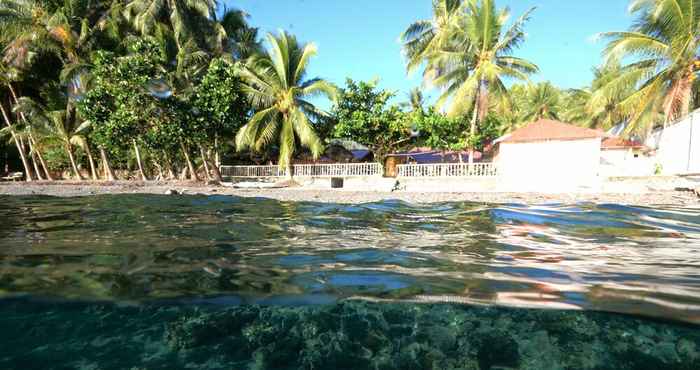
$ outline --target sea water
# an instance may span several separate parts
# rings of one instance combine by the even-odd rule
[[[0,369],[696,369],[700,368],[700,209],[688,207],[637,207],[609,204],[552,204],[539,206],[450,203],[417,206],[395,201],[358,205],[283,202],[220,196],[113,195],[69,198],[0,196]]]

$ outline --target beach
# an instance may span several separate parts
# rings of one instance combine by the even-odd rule
[[[347,204],[359,204],[393,200],[416,204],[451,202],[471,202],[495,204],[517,203],[522,204],[534,204],[561,203],[568,204],[584,202],[621,204],[643,206],[665,205],[680,206],[700,206],[700,200],[693,192],[684,190],[652,191],[641,193],[561,193],[555,194],[533,193],[466,193],[436,192],[430,193],[398,191],[394,192],[306,189],[302,187],[270,189],[241,189],[190,182],[86,182],[32,182],[0,183],[0,195],[13,195],[17,196],[38,195],[66,197],[73,197],[109,194],[172,194],[197,195],[215,195],[273,199],[281,201],[334,203]]]

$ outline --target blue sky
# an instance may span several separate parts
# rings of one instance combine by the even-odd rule
[[[381,87],[397,91],[402,101],[409,89],[421,84],[420,72],[407,77],[398,38],[408,25],[416,20],[431,18],[431,0],[227,0],[225,5],[242,9],[251,14],[250,23],[265,32],[286,29],[303,41],[314,42],[319,46],[319,55],[311,64],[310,75],[325,78],[342,85],[347,76],[357,80],[367,80],[377,77],[381,78]],[[532,77],[534,81],[549,80],[564,88],[582,87],[588,84],[592,76],[591,69],[600,63],[603,41],[594,42],[594,36],[601,31],[626,30],[632,21],[627,12],[628,0],[499,0],[497,5],[510,7],[513,20],[530,7],[538,7],[526,28],[527,39],[515,55],[535,62],[541,69],[540,75]],[[428,96],[435,97],[437,92],[428,92]]]

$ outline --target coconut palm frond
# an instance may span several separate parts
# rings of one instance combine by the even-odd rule
[[[255,56],[246,61],[241,72],[244,83],[243,89],[252,105],[257,111],[249,121],[236,135],[236,146],[239,151],[249,149],[260,151],[276,142],[279,149],[279,166],[284,167],[290,165],[297,147],[297,142],[308,148],[315,154],[320,153],[321,144],[310,120],[328,116],[304,98],[322,96],[334,100],[337,95],[337,88],[332,84],[320,78],[305,80],[309,62],[316,52],[315,46],[301,44],[292,36],[282,31],[278,35],[268,34],[268,48],[264,54]]]

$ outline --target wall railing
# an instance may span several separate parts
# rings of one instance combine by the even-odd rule
[[[485,177],[494,177],[498,175],[497,167],[492,163],[474,163],[470,164],[450,163],[448,164],[415,164],[401,165],[397,166],[398,170],[398,177]]]
[[[323,164],[293,165],[294,177],[333,177],[356,176],[381,176],[383,173],[383,167],[377,163],[352,163],[348,164]],[[272,177],[285,177],[287,174],[286,170],[276,165],[270,165],[266,166],[221,166],[220,170],[222,175],[226,177],[247,177],[251,178]]]

